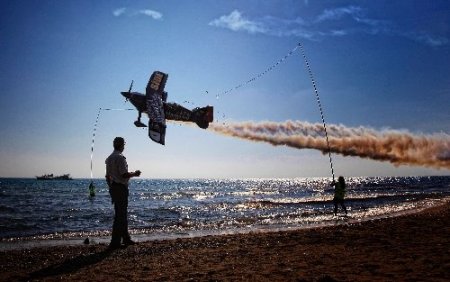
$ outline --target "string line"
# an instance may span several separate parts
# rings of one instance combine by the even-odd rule
[[[94,151],[95,139],[98,126],[98,124],[100,117],[101,111],[124,111],[135,110],[133,109],[123,109],[105,108],[99,108],[98,111],[96,119],[94,125],[92,137],[91,150],[90,172],[91,178],[91,182],[93,178],[93,159]]]
[[[331,169],[332,176],[334,182],[335,178],[333,164],[328,136],[327,129],[323,112],[323,110],[316,84],[312,71],[302,44],[298,42],[298,45],[297,45],[300,49],[308,71],[314,90],[319,109],[321,116],[322,121],[325,134],[328,151],[329,160]]]
[[[216,94],[216,98],[219,99],[220,96],[228,94],[236,90],[253,82],[262,77],[269,72],[272,71],[282,63],[294,53],[299,47],[299,45],[297,45],[283,57],[280,59],[275,63],[269,67],[264,71],[253,77],[235,86],[219,94]]]

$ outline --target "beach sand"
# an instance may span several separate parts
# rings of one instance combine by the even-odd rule
[[[213,236],[171,240],[142,242],[137,245],[108,252],[105,244],[71,246],[62,246],[0,252],[0,281],[24,280],[105,281],[153,280],[160,281],[236,280],[251,281],[450,281],[450,202],[443,205],[426,209],[420,212],[396,217],[372,220],[359,223],[351,223],[344,221],[335,226],[290,231]]]

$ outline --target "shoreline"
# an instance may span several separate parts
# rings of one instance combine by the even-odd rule
[[[115,280],[119,278],[126,280],[157,280],[161,281],[198,280],[239,280],[286,281],[293,280],[316,281],[357,281],[392,280],[446,281],[450,280],[450,201],[413,213],[361,222],[344,223],[338,225],[286,231],[268,232],[252,232],[244,234],[221,235],[142,242],[124,249],[109,251],[106,244],[46,247],[18,250],[0,251],[0,259],[1,281],[31,280],[35,279],[44,280],[60,279],[73,281],[89,279],[96,281]]]
[[[210,236],[239,235],[252,233],[268,233],[275,232],[296,231],[336,226],[343,224],[353,224],[382,219],[392,218],[412,214],[419,213],[428,208],[445,204],[450,202],[450,197],[444,197],[444,198],[426,199],[419,202],[420,204],[414,208],[391,212],[392,213],[370,216],[363,218],[353,218],[351,213],[347,216],[337,216],[332,221],[320,222],[316,222],[305,224],[285,226],[261,226],[241,227],[218,230],[185,230],[161,232],[152,232],[148,233],[137,230],[129,229],[134,241],[143,243],[151,241],[160,241],[190,238],[197,238]],[[0,240],[0,252],[6,251],[19,250],[38,248],[46,248],[60,246],[82,246],[85,239],[89,237],[90,245],[103,244],[109,244],[110,238],[109,230],[105,231],[98,231],[104,235],[83,234],[83,232],[77,232],[73,235],[61,233],[59,234],[51,234],[26,237],[8,238]]]

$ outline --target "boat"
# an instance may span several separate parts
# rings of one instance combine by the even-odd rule
[[[72,180],[72,177],[71,179],[70,174],[64,174],[59,176],[55,176],[52,174],[45,174],[41,176],[36,176],[36,179],[39,180]]]

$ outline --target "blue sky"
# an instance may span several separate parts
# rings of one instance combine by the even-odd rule
[[[213,104],[218,122],[238,121],[275,121],[298,120],[312,122],[321,122],[313,90],[301,54],[297,52],[264,76],[229,93],[222,93],[262,72],[282,58],[300,42],[304,46],[317,83],[327,122],[352,127],[388,128],[406,130],[413,133],[450,133],[450,2],[441,1],[169,1],[0,1],[0,68],[1,102],[0,177],[31,177],[45,173],[70,173],[76,177],[89,177],[92,132],[98,108],[129,108],[120,95],[134,79],[134,90],[143,92],[150,74],[156,69],[170,74],[166,89],[169,93],[169,100],[191,107]],[[104,173],[104,160],[112,150],[112,141],[115,136],[124,136],[127,141],[126,154],[131,170],[141,169],[145,178],[301,177],[330,176],[328,158],[318,151],[278,147],[226,137],[194,127],[168,124],[165,147],[149,141],[146,130],[133,127],[136,111],[121,112],[102,112],[95,143],[94,177],[102,177]],[[389,175],[446,175],[449,171],[405,166],[396,167],[388,163],[333,155],[336,173],[346,176]]]

